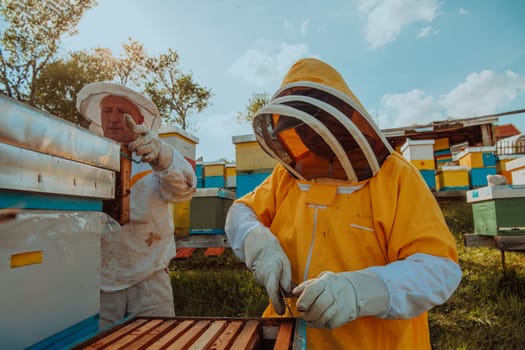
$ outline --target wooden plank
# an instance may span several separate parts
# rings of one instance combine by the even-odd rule
[[[106,336],[100,335],[103,337],[83,349],[87,349],[91,350],[96,349],[102,349],[107,346],[111,345],[112,343],[125,336],[128,332],[132,331],[148,321],[144,319],[137,319],[111,333]]]
[[[501,250],[508,251],[525,252],[525,235],[509,235],[505,236],[494,236],[494,240],[497,248]]]
[[[147,348],[149,350],[159,350],[164,349],[170,344],[180,337],[185,333],[187,329],[191,328],[195,321],[193,320],[185,320],[179,324],[172,330],[162,336],[158,339],[156,339],[154,343],[150,344]]]
[[[123,349],[129,349],[131,344],[141,338],[144,334],[149,332],[153,328],[159,325],[163,320],[147,320],[144,324],[132,330],[122,337],[113,343],[111,345],[112,350]]]
[[[176,246],[179,248],[197,248],[220,247],[230,247],[226,235],[222,234],[218,234],[210,235],[206,234],[190,235],[192,234],[185,236],[175,236]]]
[[[257,344],[260,343],[259,326],[259,322],[253,320],[249,320],[241,331],[239,335],[235,340],[235,341],[232,345],[232,349],[246,349],[244,350],[254,349]]]
[[[231,321],[228,325],[224,331],[217,339],[212,346],[212,349],[217,350],[223,350],[230,349],[231,345],[234,341],[236,337],[240,332],[243,326],[243,321]]]
[[[464,243],[466,247],[487,247],[496,248],[500,250],[507,251],[525,252],[525,235],[503,235],[493,236],[474,234],[464,234]]]
[[[174,328],[179,322],[175,320],[165,320],[159,319],[159,324],[149,330],[133,343],[127,346],[126,350],[130,350],[147,349],[149,344],[153,343],[157,339],[158,339],[165,334],[170,331],[170,329]]]
[[[493,236],[489,236],[476,234],[464,234],[464,245],[467,247],[490,247],[495,248],[495,242]]]
[[[219,320],[212,323],[210,327],[201,335],[191,347],[192,350],[205,350],[210,349],[210,347],[226,327],[227,321],[223,320]]]
[[[276,338],[273,349],[276,350],[288,350],[290,347],[291,342],[293,337],[294,327],[293,323],[291,322],[285,322],[287,323],[282,323],[279,328],[279,331]]]
[[[185,350],[189,349],[191,345],[209,326],[211,322],[210,320],[202,320],[198,321],[189,329],[173,343],[168,346],[165,350]]]

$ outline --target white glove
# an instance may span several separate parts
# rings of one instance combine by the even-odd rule
[[[267,227],[260,225],[249,232],[244,241],[243,247],[246,265],[254,274],[256,281],[260,284],[265,287],[275,311],[282,316],[285,312],[285,305],[282,294],[291,292],[291,268],[289,260],[285,254],[277,239]]]
[[[389,295],[385,284],[381,278],[371,271],[363,270],[355,272],[345,272],[341,273],[323,272],[316,278],[305,281],[295,288],[292,293],[299,297],[296,304],[298,311],[303,312],[303,318],[310,327],[331,329],[339,327],[361,316],[379,315],[387,311],[389,304]]]
[[[137,125],[134,120],[130,115],[126,114],[125,117],[126,123],[129,129],[133,132],[134,138],[133,142],[129,143],[128,148],[131,152],[135,152],[137,155],[142,156],[141,161],[150,163],[155,170],[162,170],[167,169],[172,162],[173,158],[173,148],[164,142],[144,125]]]

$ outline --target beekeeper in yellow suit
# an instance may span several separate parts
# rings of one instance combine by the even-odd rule
[[[160,139],[156,133],[160,126],[160,114],[155,104],[144,96],[124,86],[108,82],[96,82],[85,86],[77,93],[77,108],[81,115],[91,122],[89,129],[120,143],[127,144],[133,158],[130,183],[130,222],[122,226],[121,230],[103,232],[101,239],[101,283],[100,306],[100,326],[104,327],[128,316],[148,316],[169,317],[175,315],[172,286],[167,269],[171,260],[175,257],[174,225],[169,203],[189,200],[196,191],[196,176],[190,163],[174,148]]]
[[[257,112],[253,124],[254,133],[261,147],[279,162],[269,177],[252,192],[235,201],[227,215],[226,232],[236,255],[253,271],[256,280],[265,287],[271,302],[263,316],[274,317],[280,315],[303,318],[307,325],[306,340],[308,349],[430,349],[427,310],[444,303],[458,287],[461,277],[455,242],[444,220],[441,210],[418,170],[393,150],[338,72],[327,64],[316,59],[302,59],[293,65],[269,103]]]

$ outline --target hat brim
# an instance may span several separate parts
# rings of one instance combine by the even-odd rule
[[[151,131],[157,131],[161,125],[161,117],[157,107],[151,100],[135,91],[122,85],[109,82],[95,82],[85,86],[78,92],[77,96],[76,107],[79,113],[91,123],[90,130],[102,135],[102,129],[100,115],[100,103],[102,99],[110,95],[125,97],[137,106],[144,117],[144,123]]]

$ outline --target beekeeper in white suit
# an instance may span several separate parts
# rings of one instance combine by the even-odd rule
[[[159,111],[153,102],[144,96],[124,86],[108,82],[97,82],[86,85],[78,92],[76,106],[81,115],[91,122],[89,129],[97,133],[121,143],[127,143],[133,159],[130,184],[130,222],[122,226],[120,231],[103,233],[101,240],[101,265],[100,326],[103,327],[127,316],[145,316],[168,317],[175,315],[172,289],[167,267],[175,255],[174,227],[169,202],[188,201],[196,191],[196,177],[192,167],[177,150],[160,139],[156,133],[161,124]]]

